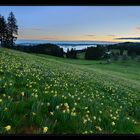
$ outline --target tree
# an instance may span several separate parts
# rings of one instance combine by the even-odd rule
[[[7,34],[6,36],[7,32],[7,27],[6,22],[3,16],[0,15],[0,38],[1,46],[4,46],[4,43],[6,39]]]
[[[66,57],[68,58],[77,59],[77,51],[75,49],[71,48],[71,50],[67,49]]]
[[[60,56],[63,57],[64,57],[64,52],[63,48],[60,48]]]
[[[123,55],[124,50],[122,46],[120,49],[120,55],[123,56]]]
[[[133,51],[131,54],[131,59],[135,59],[136,55],[135,51],[134,53]]]
[[[66,57],[69,58],[69,51],[70,53],[69,49],[69,47],[67,50]]]
[[[86,49],[85,58],[86,59],[94,60],[98,60],[103,59],[105,52],[105,47],[101,46],[102,45],[97,45],[97,47],[89,47]]]
[[[14,41],[16,41],[18,33],[18,30],[17,21],[13,13],[14,12],[10,12],[8,19],[7,28],[8,32],[7,33],[7,39],[9,40],[8,44],[9,42],[9,46],[13,46],[14,45]]]

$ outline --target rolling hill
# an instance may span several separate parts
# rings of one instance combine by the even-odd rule
[[[129,60],[125,62],[118,61],[111,64],[99,63],[102,61],[75,60],[51,56],[47,55],[31,54],[21,52],[3,48],[0,48],[0,120],[0,133],[9,134],[9,133],[20,134],[40,134],[44,133],[51,134],[98,134],[96,133],[105,134],[133,134],[140,133],[140,62],[135,60]]]

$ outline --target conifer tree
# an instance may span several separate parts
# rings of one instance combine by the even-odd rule
[[[6,22],[3,16],[0,15],[0,40],[1,46],[5,46],[4,45],[6,38],[7,34],[6,36],[7,32],[7,27]]]
[[[8,41],[9,46],[13,46],[14,45],[14,41],[16,41],[18,33],[18,30],[17,21],[13,13],[14,12],[10,12],[8,19],[7,28],[8,32],[7,33],[7,37],[9,41],[9,43]]]

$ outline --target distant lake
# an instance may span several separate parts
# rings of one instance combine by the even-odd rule
[[[95,47],[98,45],[96,44],[101,44],[105,45],[110,44],[115,44],[118,42],[113,42],[97,41],[54,41],[38,40],[17,40],[16,42],[17,46],[18,44],[23,45],[34,45],[41,44],[50,43],[55,44],[59,46],[64,49],[65,53],[69,47],[69,49],[74,48],[77,50],[81,50],[84,49],[88,47],[92,47],[91,46]]]

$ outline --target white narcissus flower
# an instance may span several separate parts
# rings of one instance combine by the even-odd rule
[[[96,116],[93,116],[93,119],[96,120]]]
[[[112,122],[112,126],[115,126],[115,122]]]
[[[53,117],[54,113],[55,112],[50,112],[50,116],[51,114]]]
[[[58,106],[57,104],[56,109],[59,109],[59,105]]]
[[[10,131],[11,130],[11,126],[9,125],[8,124],[5,128],[6,131]]]
[[[99,126],[95,126],[97,130],[102,131],[101,127]]]
[[[35,98],[38,98],[38,96],[39,95],[35,94]]]
[[[32,115],[35,116],[37,114],[34,112],[32,112]]]
[[[50,103],[48,101],[47,106],[50,106]]]
[[[47,133],[48,129],[48,127],[43,127],[43,133]]]
[[[21,92],[21,95],[24,96],[24,92]]]
[[[0,99],[0,103],[4,100]]]

